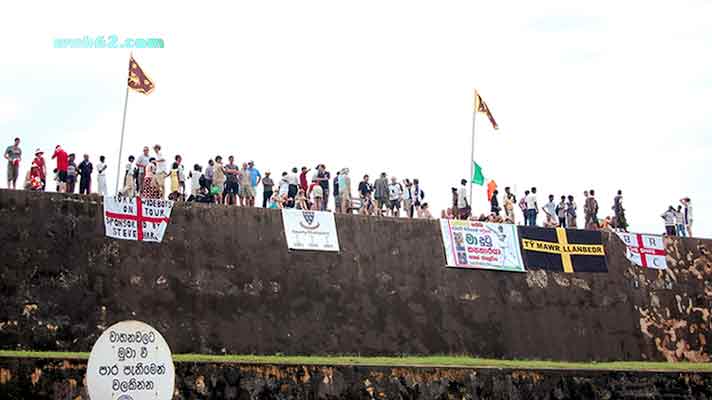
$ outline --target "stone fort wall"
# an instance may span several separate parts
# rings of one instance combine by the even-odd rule
[[[163,333],[174,353],[247,354],[357,354],[361,355],[462,354],[495,358],[581,360],[656,360],[710,362],[712,335],[712,240],[667,238],[668,271],[645,270],[631,265],[625,258],[623,242],[604,233],[609,274],[528,272],[511,273],[446,269],[438,221],[336,215],[341,253],[288,252],[279,211],[189,204],[176,205],[163,244],[112,240],[104,236],[101,197],[1,190],[0,199],[0,349],[88,351],[104,329],[119,320],[136,319],[147,322]]]

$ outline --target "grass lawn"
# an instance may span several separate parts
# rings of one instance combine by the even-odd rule
[[[484,359],[465,356],[418,356],[384,357],[336,356],[292,356],[274,355],[270,356],[250,355],[213,355],[191,354],[173,354],[175,362],[217,362],[263,364],[322,365],[398,366],[453,367],[502,368],[527,369],[573,369],[594,370],[681,371],[712,372],[712,363],[701,363],[633,362],[565,362],[553,361]],[[40,352],[0,350],[0,357],[11,358],[54,358],[87,359],[90,353],[70,352]]]

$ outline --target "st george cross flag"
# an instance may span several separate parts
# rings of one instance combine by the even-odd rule
[[[667,269],[666,258],[666,253],[662,236],[619,232],[618,235],[627,247],[626,252],[626,256],[633,264],[647,268],[662,269]]]
[[[143,241],[148,242],[161,242],[167,227],[174,202],[160,199],[143,199],[139,197],[111,196],[104,196],[104,212],[105,232],[106,236],[118,239]]]

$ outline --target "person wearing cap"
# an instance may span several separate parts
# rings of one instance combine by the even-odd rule
[[[271,176],[271,172],[266,170],[265,177],[261,179],[263,187],[263,196],[262,207],[267,208],[269,202],[274,192],[274,182]]]
[[[249,207],[255,207],[256,189],[262,179],[260,171],[254,166],[254,161],[250,160],[248,163],[247,173],[248,172],[250,176],[250,186],[247,191],[247,202]]]
[[[41,191],[42,189],[42,181],[40,176],[41,172],[40,173],[41,168],[33,161],[31,167],[26,176],[24,184],[24,190]]]
[[[59,182],[59,192],[66,192],[67,186],[68,155],[64,149],[59,145],[57,145],[51,159],[56,159],[56,164],[57,174]]]
[[[46,187],[46,163],[43,157],[44,152],[39,148],[35,150],[35,157],[33,161],[33,165],[36,165],[38,169],[38,174],[39,178],[42,182],[41,191],[44,191]]]

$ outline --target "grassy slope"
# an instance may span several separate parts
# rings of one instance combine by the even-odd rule
[[[610,362],[594,363],[546,361],[508,360],[482,359],[463,356],[362,357],[354,356],[284,356],[224,355],[176,354],[173,359],[177,362],[221,362],[244,363],[309,365],[352,365],[375,366],[408,366],[502,368],[527,369],[565,369],[610,370],[661,371],[689,371],[712,372],[712,363],[677,363],[655,362]],[[5,351],[0,350],[0,357],[25,358],[55,358],[88,359],[89,353]]]

